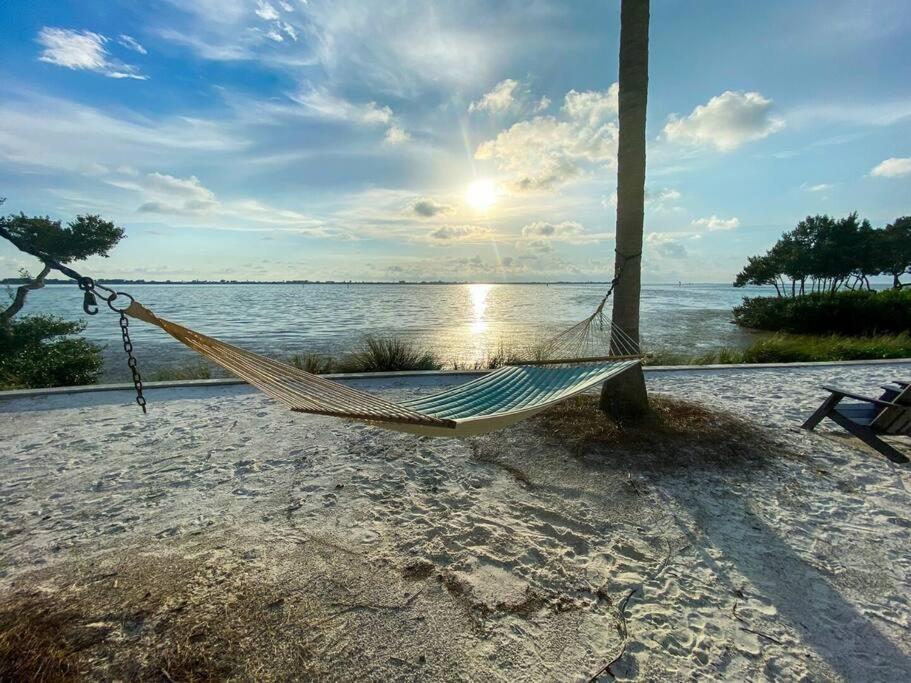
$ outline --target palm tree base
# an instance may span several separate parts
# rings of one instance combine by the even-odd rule
[[[616,421],[631,420],[643,417],[650,412],[648,398],[643,371],[641,365],[637,364],[626,371],[610,379],[603,384],[600,400],[600,409]]]

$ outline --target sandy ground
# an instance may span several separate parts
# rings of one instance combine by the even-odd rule
[[[754,421],[775,445],[760,459],[736,451],[706,460],[689,452],[669,461],[617,448],[572,452],[533,420],[493,435],[463,441],[419,438],[318,417],[292,414],[244,387],[151,391],[149,416],[143,418],[125,392],[0,401],[0,588],[53,590],[102,582],[112,594],[151,575],[185,589],[181,605],[136,606],[133,619],[108,616],[103,628],[123,639],[149,636],[168,610],[212,610],[213,596],[232,592],[234,602],[262,600],[263,626],[248,655],[265,679],[298,656],[299,671],[327,679],[586,680],[626,648],[611,671],[618,679],[679,680],[701,677],[747,680],[909,680],[911,676],[911,469],[890,463],[827,423],[812,435],[795,429],[825,395],[818,386],[827,381],[875,394],[879,382],[911,376],[911,364],[770,370],[693,371],[649,374],[649,390],[725,409]],[[400,396],[433,389],[388,380],[360,385]],[[210,627],[229,619],[227,607],[206,622]],[[153,589],[122,601],[156,601]],[[105,662],[95,662],[94,675],[103,679]]]

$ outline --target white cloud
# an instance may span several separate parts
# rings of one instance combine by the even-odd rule
[[[256,15],[265,20],[275,20],[279,18],[279,14],[273,6],[263,0],[257,0],[257,7],[255,11]]]
[[[536,221],[522,227],[521,232],[523,239],[538,241],[540,240],[549,241],[576,241],[583,237],[584,233],[584,228],[580,223],[571,221],[564,221],[559,223],[555,223],[542,221]]]
[[[394,125],[388,128],[385,134],[384,141],[390,145],[395,145],[403,143],[410,139],[410,135],[405,130],[398,126]]]
[[[279,21],[278,24],[283,32],[295,42],[298,40],[298,34],[296,29],[292,25],[288,23],[283,21]]]
[[[154,171],[146,176],[146,186],[152,190],[173,196],[189,199],[210,201],[214,199],[214,194],[209,190],[201,185],[197,177],[193,176],[183,179]]]
[[[248,38],[243,40],[239,39],[225,40],[213,39],[209,37],[201,37],[194,33],[185,32],[169,28],[158,31],[159,36],[164,39],[176,44],[189,48],[202,58],[214,61],[238,61],[254,59],[255,54]]]
[[[584,122],[588,127],[595,128],[607,121],[616,117],[618,113],[618,105],[619,87],[618,83],[614,83],[605,91],[591,91],[579,92],[572,90],[566,94],[563,110],[573,119]]]
[[[647,234],[645,242],[648,251],[662,257],[673,259],[680,259],[687,257],[687,252],[684,241],[688,239],[692,239],[692,236],[685,234],[665,233],[658,232]]]
[[[142,214],[159,214],[169,216],[179,216],[199,227],[257,232],[278,231],[339,239],[347,238],[347,233],[341,230],[329,230],[323,222],[293,210],[276,208],[252,199],[240,199],[223,202],[219,201],[214,192],[204,186],[196,176],[182,178],[159,172],[153,172],[142,175],[112,176],[106,181],[109,185],[138,194],[141,202],[135,212]]]
[[[611,164],[615,163],[618,128],[615,121],[616,109],[616,89],[613,85],[608,91],[579,93],[573,90],[566,95],[562,119],[552,116],[538,116],[526,121],[522,121],[499,133],[495,139],[484,142],[476,148],[475,159],[493,160],[499,169],[512,175],[511,188],[517,191],[551,189],[582,173],[586,164]]]
[[[682,198],[682,193],[675,189],[671,188],[663,188],[658,191],[654,197],[654,201],[664,202],[665,201],[676,201]]]
[[[168,0],[178,11],[169,17],[168,28],[157,30],[160,36],[194,50],[201,58],[217,60],[255,60],[299,79],[302,66],[317,66],[328,82],[378,94],[417,98],[430,90],[443,93],[491,82],[491,74],[496,73],[514,49],[528,41],[523,35],[531,22],[528,13],[496,11],[497,21],[479,21],[478,11],[466,11],[464,4],[440,2],[339,0],[309,2],[276,0]],[[292,39],[276,45],[267,36],[269,28]],[[286,23],[300,40],[290,35],[281,22]]]
[[[811,185],[805,184],[802,185],[802,188],[809,192],[816,193],[823,192],[828,190],[832,188],[832,185],[827,183],[822,183]]]
[[[138,53],[143,55],[147,54],[146,48],[137,41],[137,40],[130,36],[125,34],[120,34],[117,41],[123,46]]]
[[[724,219],[713,215],[707,218],[702,218],[692,221],[692,226],[703,228],[709,231],[725,231],[737,228],[740,224],[739,218],[735,217]]]
[[[896,157],[891,157],[881,162],[871,170],[870,175],[877,177],[899,177],[911,174],[911,157],[900,158]]]
[[[683,211],[681,207],[675,205],[682,197],[682,193],[675,189],[666,187],[653,191],[648,187],[645,188],[645,201],[646,207],[653,211],[664,213]],[[616,206],[616,192],[614,198],[614,206]]]
[[[535,106],[533,110],[534,113],[539,113],[545,110],[550,106],[551,102],[550,98],[546,96],[542,96]]]
[[[49,27],[43,27],[37,37],[37,41],[43,48],[39,57],[40,61],[75,70],[87,70],[102,74],[110,78],[145,80],[148,78],[139,73],[136,67],[112,59],[104,46],[108,40],[105,36],[93,32]]]
[[[746,142],[764,138],[780,130],[785,125],[783,120],[772,115],[772,101],[755,92],[743,92],[727,91],[710,99],[707,104],[697,106],[690,115],[684,118],[672,115],[662,131],[666,139],[672,142],[696,145],[710,144],[720,151],[732,151]]]
[[[200,183],[197,177],[181,178],[153,171],[142,177],[128,180],[114,178],[108,181],[112,186],[139,192],[144,200],[137,209],[137,213],[152,213],[182,215],[209,213],[219,206],[214,193]]]
[[[279,43],[283,42],[284,38],[280,33],[274,30],[271,30],[266,33],[266,37],[275,42]]]
[[[422,218],[430,218],[442,215],[449,215],[455,212],[455,208],[451,205],[442,203],[430,198],[421,198],[411,203],[408,208],[409,213],[412,213]]]
[[[139,160],[151,167],[160,167],[174,163],[175,159],[186,158],[186,154],[212,154],[215,161],[223,154],[244,151],[251,143],[223,122],[184,117],[142,118],[125,114],[121,118],[69,100],[40,96],[22,98],[8,98],[0,102],[0,159],[30,167],[39,167],[81,172],[87,164],[96,163],[112,168],[134,164]]]
[[[853,126],[888,126],[908,118],[911,114],[911,98],[879,99],[872,101],[853,100],[845,101],[833,101],[828,99],[824,102],[814,102],[789,109],[786,114],[788,122],[798,126],[818,127],[822,123],[846,124]],[[836,140],[845,136],[839,136]]]
[[[42,61],[73,69],[101,70],[106,65],[106,52],[103,46],[107,39],[102,35],[86,31],[82,32],[71,30],[45,27],[39,32],[37,40],[45,48],[40,57]]]
[[[389,124],[393,116],[392,110],[387,106],[380,106],[376,102],[354,103],[334,95],[323,89],[311,89],[309,91],[291,96],[292,100],[303,106],[310,114],[322,118],[368,124]]]
[[[471,103],[468,109],[469,112],[481,111],[486,111],[492,114],[496,114],[504,112],[511,108],[516,102],[515,97],[515,93],[519,84],[516,80],[510,79],[505,79],[499,83],[490,91],[485,94],[478,100]]]
[[[490,230],[485,227],[474,225],[445,225],[431,231],[429,234],[430,239],[436,243],[451,243],[456,242],[465,243],[483,241],[490,239]]]

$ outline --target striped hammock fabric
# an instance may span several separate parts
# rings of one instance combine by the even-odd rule
[[[392,402],[220,341],[161,318],[137,302],[133,302],[124,312],[131,317],[159,327],[179,341],[294,411],[331,416],[364,422],[388,429],[422,435],[459,437],[481,434],[511,425],[621,373],[640,362],[634,358],[600,360],[581,363],[551,365],[545,364],[514,365],[500,368],[477,379],[432,395],[399,402]]]

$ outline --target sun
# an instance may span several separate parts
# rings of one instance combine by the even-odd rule
[[[488,179],[478,179],[469,184],[466,194],[467,203],[474,209],[480,211],[487,211],[495,203],[497,194],[494,182]]]

